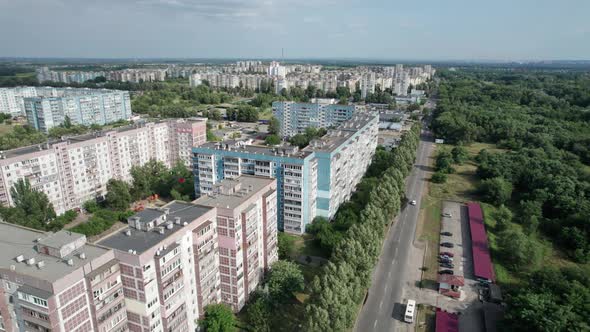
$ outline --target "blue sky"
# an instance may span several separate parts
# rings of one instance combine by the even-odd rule
[[[75,0],[0,0],[0,56],[55,57],[103,57],[270,58],[279,58],[283,47],[287,58],[358,58],[414,60],[527,60],[552,59],[590,59],[590,0],[488,0],[426,0],[420,1],[374,0]]]

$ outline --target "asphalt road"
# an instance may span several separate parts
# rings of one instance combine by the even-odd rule
[[[394,225],[387,234],[379,261],[373,275],[372,285],[369,290],[368,297],[357,319],[354,330],[360,332],[373,331],[396,331],[396,327],[407,326],[402,320],[405,309],[405,302],[402,296],[403,286],[406,281],[404,276],[408,258],[408,254],[414,238],[419,214],[422,193],[426,179],[425,169],[428,164],[428,158],[433,148],[432,138],[429,133],[423,132],[417,153],[416,163],[410,175],[406,180],[406,195],[408,199],[417,201],[416,207],[408,204],[400,213]]]

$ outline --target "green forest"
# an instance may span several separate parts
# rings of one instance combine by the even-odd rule
[[[479,142],[495,144],[502,152],[480,151],[477,157],[477,176],[481,182],[479,192],[483,200],[499,208],[493,217],[498,223],[495,227],[500,229],[497,252],[492,252],[494,261],[508,267],[522,281],[517,285],[501,285],[508,290],[508,307],[505,328],[516,331],[580,331],[590,329],[590,270],[588,266],[590,255],[590,78],[588,73],[571,72],[483,70],[460,70],[440,72],[439,100],[432,125],[437,137],[458,146]],[[539,266],[543,258],[542,245],[547,241],[572,263],[565,266]],[[454,152],[438,154],[436,182],[444,182],[445,173],[452,173],[452,160],[461,148]]]

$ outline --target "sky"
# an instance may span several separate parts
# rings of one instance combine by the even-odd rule
[[[374,0],[0,0],[0,57],[153,58],[280,58],[283,48],[285,58],[416,60],[582,60],[590,60],[590,0],[424,0],[420,1]]]

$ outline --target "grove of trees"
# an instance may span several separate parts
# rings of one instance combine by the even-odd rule
[[[496,144],[505,151],[493,152],[482,150],[475,159],[478,165],[477,174],[481,180],[479,190],[484,200],[499,208],[491,217],[496,220],[495,232],[498,251],[494,260],[498,260],[520,278],[521,282],[517,287],[508,286],[508,310],[504,329],[519,331],[548,331],[587,330],[590,325],[588,310],[590,287],[588,280],[590,255],[590,93],[590,75],[585,72],[572,72],[488,70],[463,70],[455,72],[442,71],[438,105],[434,113],[433,128],[438,136],[447,142],[466,144],[476,141]],[[550,242],[574,262],[565,267],[539,268],[545,254],[546,242]]]

